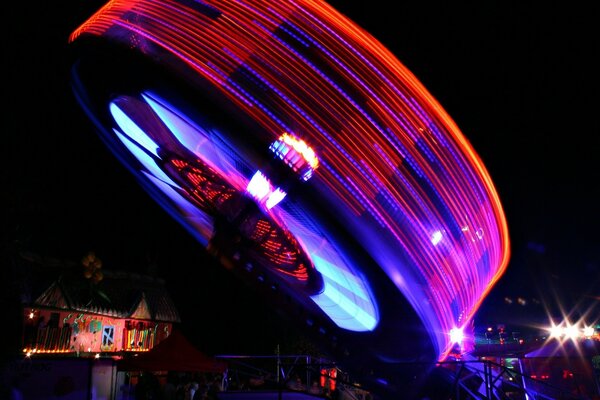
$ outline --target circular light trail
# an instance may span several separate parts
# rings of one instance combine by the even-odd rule
[[[394,330],[405,333],[412,312],[422,326],[414,331],[427,331],[431,359],[443,360],[452,348],[450,333],[467,327],[481,302],[505,270],[509,256],[508,229],[501,203],[484,164],[451,118],[411,72],[375,38],[323,1],[240,1],[124,0],[109,2],[71,34],[70,41],[90,48],[112,46],[149,62],[166,75],[177,76],[191,92],[201,93],[221,105],[223,114],[249,128],[236,132],[202,120],[211,116],[193,96],[179,103],[175,92],[154,87],[160,76],[143,69],[129,74],[148,84],[131,91],[105,91],[99,102],[91,94],[94,79],[118,76],[122,59],[108,57],[92,75],[81,71],[75,80],[76,93],[114,151],[161,201],[202,243],[213,249],[226,248],[231,260],[250,260],[272,271],[292,293],[307,295],[297,297],[311,312],[324,314],[341,331],[355,332],[359,341],[380,341],[390,347],[389,354],[379,348],[377,358],[395,360],[414,357],[406,345],[392,351]],[[281,154],[294,147],[296,164]],[[289,145],[276,151],[272,147],[287,140]],[[409,307],[389,311],[401,302]]]

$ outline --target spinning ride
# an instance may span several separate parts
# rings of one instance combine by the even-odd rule
[[[454,345],[450,334],[468,327],[478,306],[505,269],[510,255],[507,225],[497,193],[483,163],[453,121],[417,79],[378,41],[323,1],[270,1],[117,0],[108,2],[69,37],[78,59],[72,68],[75,95],[113,152],[136,176],[149,193],[201,243],[243,279],[254,279],[281,295],[271,297],[275,307],[296,311],[295,318],[322,338],[341,364],[357,371],[366,371],[383,385],[386,369],[396,363],[445,360]]]

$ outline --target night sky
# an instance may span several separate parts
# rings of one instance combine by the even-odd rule
[[[334,1],[330,3],[381,41],[415,74],[452,117],[483,160],[495,184],[508,220],[512,255],[507,271],[483,303],[475,321],[480,324],[535,321],[543,318],[548,307],[554,315],[561,304],[568,311],[581,302],[591,303],[600,297],[600,190],[598,100],[596,89],[599,82],[593,60],[599,49],[597,32],[590,34],[589,11],[564,9],[545,3],[542,7],[514,2],[457,2],[428,1],[394,2],[372,1]],[[110,154],[75,101],[69,85],[69,69],[72,61],[67,40],[69,34],[104,2],[71,0],[55,2],[12,2],[4,28],[4,108],[2,190],[3,249],[21,249],[59,260],[77,260],[93,249],[107,269],[155,273],[164,278],[180,310],[184,324],[200,338],[219,341],[214,351],[270,352],[286,330],[267,304],[253,300],[253,292],[208,257],[202,246],[147,195],[125,168]],[[600,318],[600,307],[596,301],[595,319]],[[526,300],[525,306],[515,302],[519,296]],[[505,296],[515,301],[508,305]]]

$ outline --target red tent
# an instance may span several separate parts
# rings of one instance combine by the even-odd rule
[[[125,371],[163,371],[196,372],[221,373],[225,371],[228,365],[225,362],[209,356],[201,352],[188,341],[183,334],[176,330],[165,339],[159,343],[147,353],[142,353],[134,357],[123,359],[117,364],[118,370]]]

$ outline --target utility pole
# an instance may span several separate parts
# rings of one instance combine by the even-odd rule
[[[276,348],[277,362],[277,372],[276,376],[278,389],[278,400],[282,400],[282,393],[283,387],[280,375],[281,367],[280,350],[280,346],[278,343]]]

